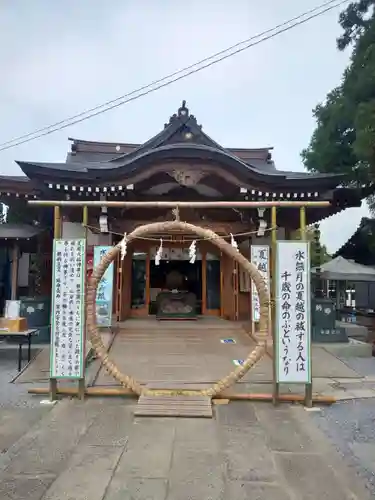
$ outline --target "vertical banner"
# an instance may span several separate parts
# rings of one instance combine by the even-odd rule
[[[269,290],[270,278],[269,256],[270,254],[269,249],[269,245],[251,245],[251,262],[254,264],[265,281],[267,287]],[[251,283],[252,311],[252,322],[255,323],[259,322],[260,318],[260,305],[259,296],[253,281]]]
[[[113,261],[107,269],[98,286],[96,300],[96,315],[97,325],[101,327],[111,327],[112,321],[113,286],[114,266]],[[112,247],[108,246],[94,246],[94,263],[93,267],[96,268],[99,264],[104,256]]]
[[[70,240],[60,239],[55,239],[53,249],[53,271],[51,317],[51,350],[50,377],[58,379],[68,378],[73,379],[83,378],[84,354],[84,325],[85,303],[85,258],[86,252],[84,239],[74,239]]]
[[[299,241],[277,241],[276,260],[276,330],[277,382],[282,383],[311,383],[311,316],[310,305],[311,301],[310,292],[310,251],[309,242]]]

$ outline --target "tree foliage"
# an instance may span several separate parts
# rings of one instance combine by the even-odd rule
[[[302,153],[303,162],[308,170],[317,172],[336,173],[345,173],[348,177],[348,182],[352,185],[372,185],[375,181],[375,10],[375,0],[362,0],[352,3],[340,14],[339,23],[344,31],[337,41],[338,50],[351,50],[350,63],[343,75],[341,83],[327,95],[325,101],[317,105],[313,112],[317,124],[309,145]],[[370,200],[373,209],[375,206],[375,200]]]
[[[308,227],[306,230],[306,240],[310,242],[310,261],[311,267],[316,267],[325,263],[331,260],[332,256],[329,254],[326,246],[320,243],[320,232],[318,242],[316,239],[316,234],[314,228]],[[291,239],[295,240],[299,240],[301,236],[300,231],[298,230],[294,232],[293,231]]]

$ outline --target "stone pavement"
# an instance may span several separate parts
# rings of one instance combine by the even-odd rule
[[[51,408],[21,437],[12,434],[12,423],[2,424],[0,435],[0,499],[57,500],[197,500],[316,500],[366,500],[372,498],[362,482],[329,445],[307,411],[300,406],[283,405],[276,409],[265,403],[234,402],[216,406],[214,419],[133,418],[134,400],[108,399],[90,399],[85,402],[65,399]]]

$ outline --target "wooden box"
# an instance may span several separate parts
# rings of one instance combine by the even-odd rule
[[[27,325],[27,321],[26,318],[16,318],[14,319],[5,319],[5,323],[7,328],[10,333],[20,332],[24,332],[28,329]]]

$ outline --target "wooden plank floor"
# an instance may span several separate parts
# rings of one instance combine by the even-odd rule
[[[174,396],[168,395],[157,395],[153,396],[140,396],[139,400],[134,412],[134,416],[151,417],[179,417],[212,418],[213,414],[212,409],[211,398],[203,396],[190,396],[178,395]]]
[[[235,369],[233,359],[245,359],[254,346],[254,342],[243,329],[241,324],[223,320],[214,319],[210,321],[206,319],[200,319],[195,322],[182,321],[168,322],[159,322],[154,319],[129,320],[123,323],[112,345],[109,355],[123,373],[134,376],[143,385],[152,383],[155,387],[159,383],[174,382],[181,388],[187,384],[206,384],[210,385]],[[272,365],[269,358],[263,358],[243,380],[261,381],[272,380]],[[95,386],[115,386],[119,384],[101,368],[96,381]],[[236,344],[222,344],[221,339],[232,338],[236,340]]]

